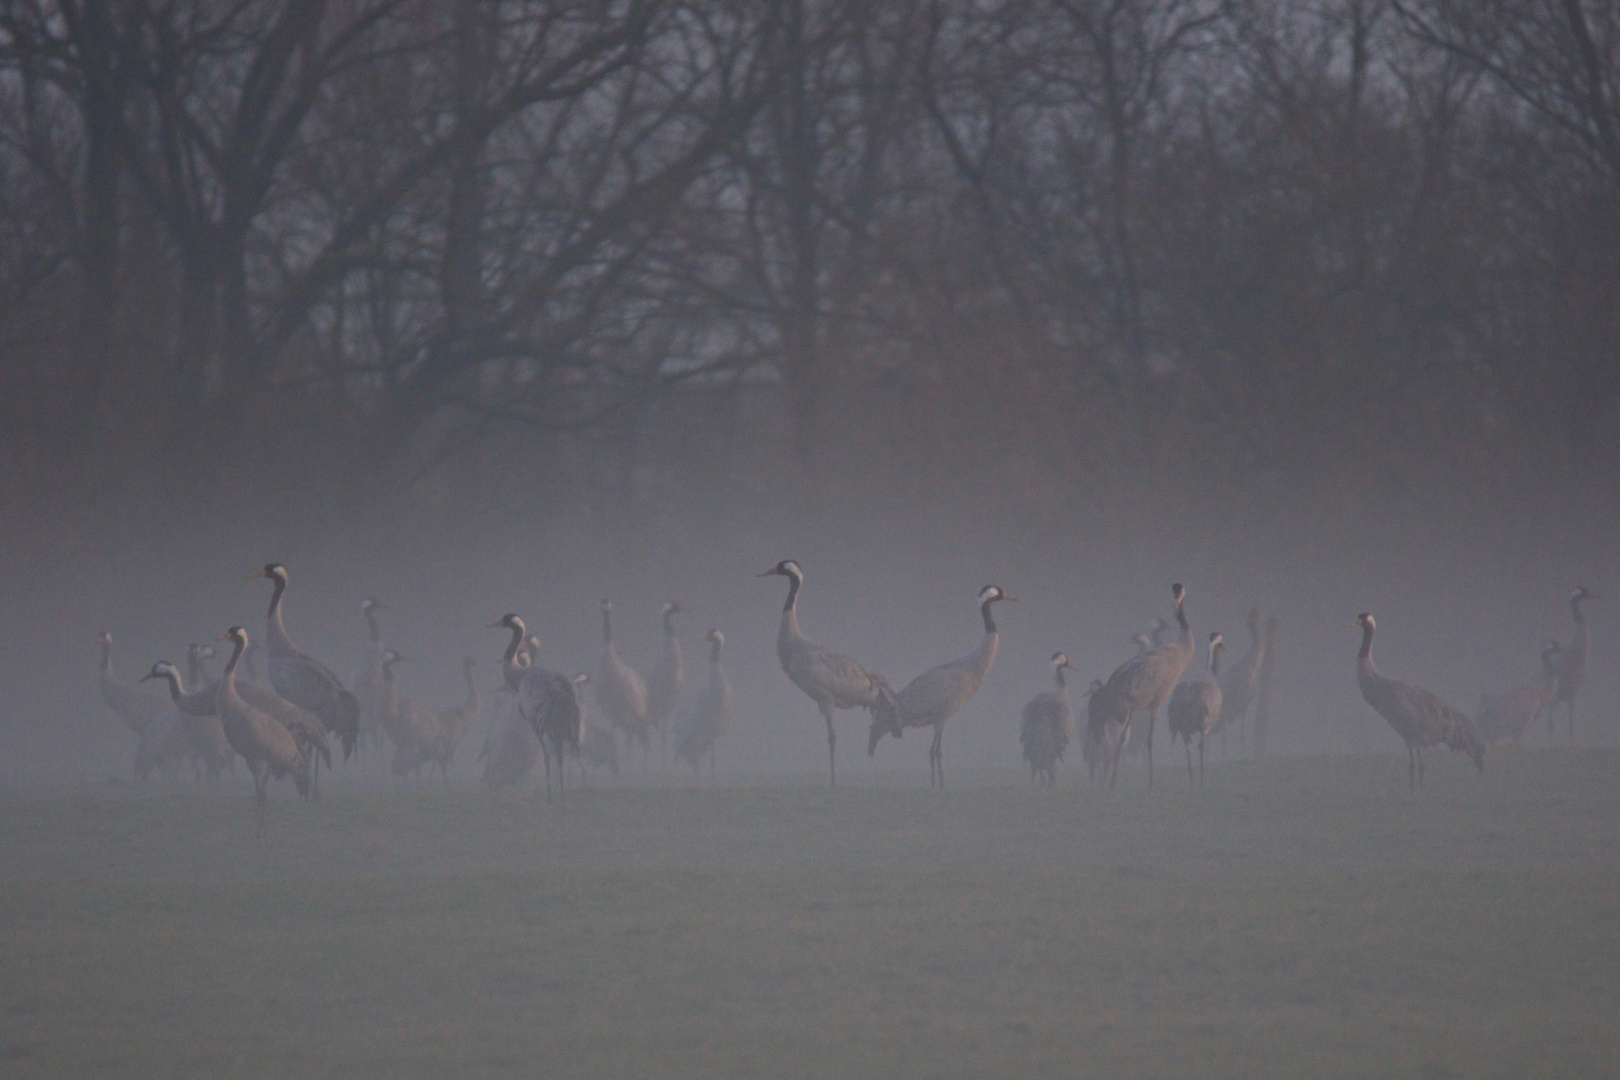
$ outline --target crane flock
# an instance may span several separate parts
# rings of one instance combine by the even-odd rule
[[[643,770],[649,769],[654,731],[667,768],[667,747],[699,777],[705,757],[713,779],[717,744],[731,725],[736,704],[722,657],[725,634],[710,628],[707,680],[689,688],[676,617],[688,610],[672,599],[661,607],[662,653],[646,679],[620,653],[613,634],[614,603],[603,599],[601,656],[596,674],[562,672],[541,663],[540,644],[519,614],[509,612],[487,626],[510,635],[499,660],[503,685],[481,692],[472,655],[462,661],[465,697],[437,710],[399,691],[393,667],[408,660],[388,644],[377,617],[388,605],[369,597],[359,603],[368,634],[350,686],[290,639],[282,612],[291,577],[285,566],[271,562],[249,576],[273,583],[264,634],[268,680],[248,677],[252,644],[247,629],[233,625],[219,639],[232,647],[222,676],[206,677],[213,646],[194,643],[187,650],[188,673],[161,659],[136,684],[120,680],[113,669],[111,632],[100,633],[99,689],[104,702],[136,736],[136,776],[189,761],[196,776],[221,777],[240,756],[254,780],[257,833],[265,831],[269,780],[290,777],[305,800],[319,798],[319,765],[332,766],[334,740],[346,759],[393,744],[392,774],[402,778],[436,770],[446,788],[457,745],[490,705],[491,720],[480,756],[483,782],[492,790],[521,783],[540,760],[549,801],[553,782],[566,795],[568,766],[619,772],[619,744],[640,746]],[[1147,785],[1153,787],[1153,742],[1159,711],[1166,707],[1170,738],[1185,743],[1189,784],[1203,788],[1206,737],[1233,729],[1242,743],[1253,711],[1255,753],[1262,751],[1277,665],[1278,618],[1254,606],[1246,616],[1250,647],[1241,660],[1222,672],[1223,636],[1210,631],[1206,664],[1192,668],[1195,651],[1184,586],[1171,586],[1173,623],[1159,616],[1148,632],[1128,636],[1136,650],[1086,690],[1082,753],[1093,781],[1116,787],[1122,759],[1142,725]],[[900,739],[907,728],[933,728],[928,754],[931,786],[944,786],[942,742],[946,723],[970,704],[990,675],[1001,643],[993,605],[1016,600],[997,585],[985,585],[975,596],[983,631],[972,651],[922,672],[897,692],[876,668],[804,636],[797,616],[806,573],[789,558],[758,574],[789,579],[776,638],[777,658],[789,681],[813,701],[826,726],[829,784],[837,787],[836,712],[860,708],[870,713],[868,754],[873,757],[886,735]],[[1383,675],[1371,659],[1376,619],[1364,611],[1355,621],[1363,636],[1356,663],[1356,683],[1367,704],[1387,721],[1409,750],[1409,786],[1414,792],[1424,781],[1423,750],[1441,746],[1468,757],[1482,773],[1487,743],[1521,736],[1545,716],[1549,742],[1555,737],[1555,710],[1563,704],[1569,740],[1592,645],[1582,604],[1602,598],[1580,585],[1567,598],[1576,633],[1572,645],[1544,641],[1536,678],[1497,696],[1484,696],[1472,718],[1427,689]],[[1060,650],[1050,657],[1053,686],[1023,707],[1017,735],[1033,781],[1051,787],[1078,724],[1065,674],[1077,666]],[[583,688],[589,684],[602,722],[589,717]],[[167,696],[143,684],[163,682]]]

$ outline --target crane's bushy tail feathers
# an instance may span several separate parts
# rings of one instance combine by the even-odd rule
[[[874,756],[876,747],[884,735],[892,735],[897,739],[903,737],[902,710],[898,697],[881,674],[869,672],[875,691],[874,702],[868,707],[873,718],[869,731],[868,757]]]
[[[1483,774],[1484,768],[1485,744],[1472,722],[1459,713],[1448,734],[1446,741],[1448,748],[1455,752],[1467,754],[1474,762],[1479,773]]]

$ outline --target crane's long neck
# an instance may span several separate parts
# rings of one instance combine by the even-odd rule
[[[113,672],[111,658],[111,642],[109,638],[103,638],[100,642],[100,660],[99,671],[101,675],[107,678],[113,678]]]
[[[377,622],[373,607],[367,606],[364,611],[364,616],[368,624],[369,636],[369,640],[373,643],[382,643],[382,637],[379,626]]]
[[[777,642],[779,659],[785,668],[787,666],[789,654],[793,646],[803,643],[807,640],[800,630],[796,614],[796,599],[803,579],[793,574],[790,578],[790,588],[782,611]]]
[[[1212,678],[1217,677],[1219,672],[1219,659],[1221,650],[1212,648],[1210,651],[1209,664],[1209,673]]]
[[[170,668],[163,670],[160,674],[167,682],[172,700],[179,702],[186,694],[185,688],[178,671]]]
[[[481,701],[480,694],[475,683],[472,664],[463,664],[464,679],[467,690],[466,704],[471,712],[477,714]]]
[[[1178,598],[1175,607],[1175,614],[1180,630],[1177,643],[1187,646],[1190,656],[1191,640],[1190,624],[1185,614],[1184,607],[1184,599]]]
[[[611,623],[611,610],[605,606],[602,610],[603,636],[603,642],[605,646],[612,646],[613,642],[613,637]]]
[[[1363,624],[1363,638],[1358,657],[1358,677],[1364,680],[1368,678],[1377,678],[1379,674],[1372,658],[1371,653],[1374,634],[1374,626]]]
[[[674,612],[664,612],[662,616],[663,628],[663,632],[666,639],[676,639],[676,630],[673,623],[673,618]]]
[[[1066,683],[1065,670],[1062,666],[1057,666],[1054,671],[1057,690],[1061,693],[1066,693],[1067,689]]]
[[[993,601],[987,601],[980,606],[984,625],[984,632],[977,646],[967,659],[968,665],[981,681],[988,673],[996,654],[998,646],[999,634],[991,613],[991,605]]]
[[[237,695],[236,684],[236,672],[247,646],[247,640],[245,636],[233,638],[233,650],[230,658],[226,663],[220,683],[220,692],[223,698],[233,698]]]
[[[710,665],[717,667],[721,664],[722,642],[716,641],[711,644]]]
[[[1570,604],[1573,619],[1576,624],[1575,638],[1573,644],[1574,651],[1584,660],[1589,651],[1590,645],[1589,630],[1580,605],[1586,597],[1578,596],[1571,599]]]
[[[503,675],[509,687],[515,691],[524,668],[516,660],[519,650],[523,647],[526,629],[521,621],[515,620],[509,626],[511,637],[509,644],[502,658]]]
[[[267,614],[267,643],[273,651],[292,652],[296,650],[284,628],[281,605],[286,586],[286,580],[279,576],[273,576],[274,589]]]

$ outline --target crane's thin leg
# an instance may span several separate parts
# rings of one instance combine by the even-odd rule
[[[1414,747],[1409,741],[1408,745],[1409,755],[1409,792],[1415,795],[1416,787],[1416,752]]]
[[[256,829],[256,838],[263,838],[266,824],[268,769],[255,773]]]
[[[1568,703],[1568,720],[1567,724],[1568,740],[1572,747],[1574,743],[1575,711],[1575,697],[1572,695]]]
[[[1149,726],[1147,736],[1146,747],[1149,787],[1151,791],[1154,785],[1153,764],[1153,739],[1156,722],[1156,711],[1150,711]]]
[[[549,804],[552,800],[551,775],[551,758],[550,749],[543,738],[541,741],[545,773],[546,791],[546,797]]]
[[[836,788],[836,768],[835,749],[836,737],[831,708],[824,706],[821,711],[826,722],[829,758],[830,786]]]
[[[1186,762],[1190,788],[1196,787],[1192,765],[1191,744],[1189,737],[1186,743]]]
[[[1198,778],[1198,786],[1201,791],[1204,786],[1205,741],[1204,733],[1200,732],[1200,739],[1199,767]]]
[[[944,784],[943,775],[942,752],[941,748],[943,728],[941,725],[936,727],[935,735],[930,750],[931,776],[931,785],[936,773],[939,787],[943,788]]]
[[[714,744],[711,744],[710,751],[710,779],[712,785],[715,779],[716,771],[716,748]]]
[[[566,772],[565,767],[566,761],[564,745],[560,743],[556,747],[556,754],[558,766],[559,798],[562,803],[566,805]]]

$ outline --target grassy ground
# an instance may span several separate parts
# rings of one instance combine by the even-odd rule
[[[269,837],[255,842],[247,789],[0,793],[0,1077],[340,1077],[1087,1076],[1487,1077],[1620,1076],[1620,753],[1500,752],[1482,779],[1458,758],[1433,760],[1426,792],[1406,795],[1404,758],[1317,759],[1215,767],[1201,796],[1169,769],[1160,791],[1099,792],[1074,781],[1044,792],[1011,775],[968,776],[946,793],[896,783],[836,792],[775,781],[713,790],[647,785],[571,792],[566,808],[535,797],[335,784],[320,805],[275,801]]]

